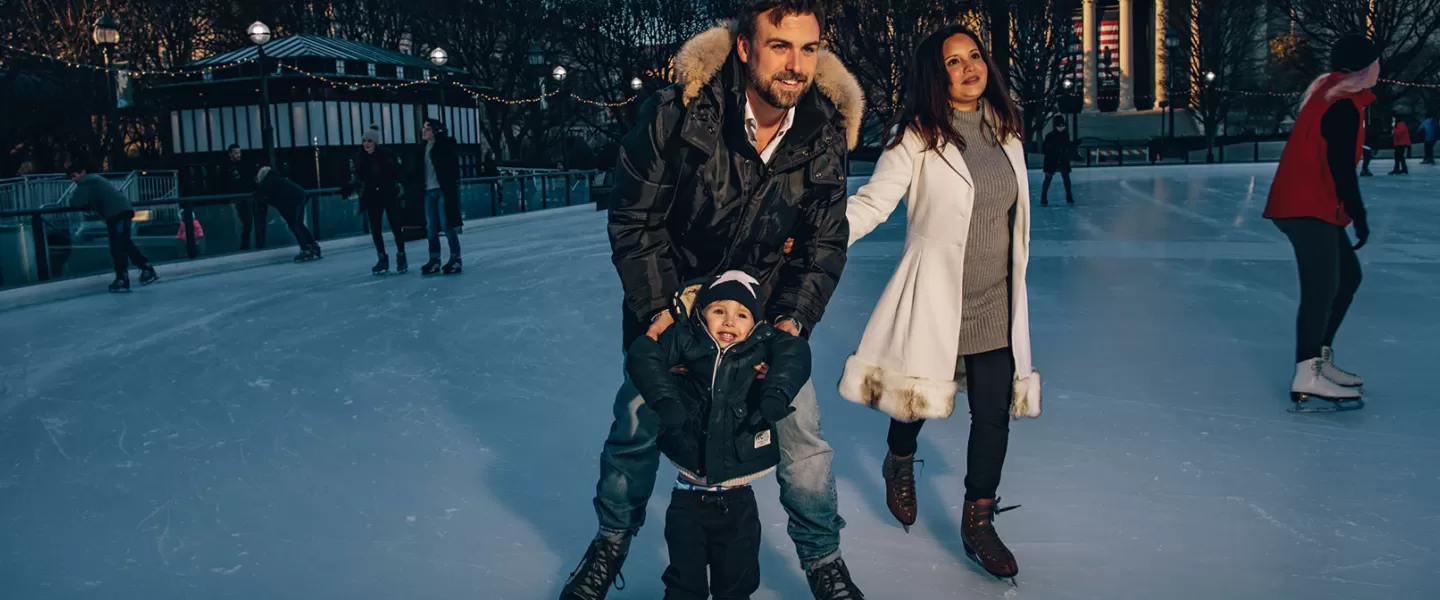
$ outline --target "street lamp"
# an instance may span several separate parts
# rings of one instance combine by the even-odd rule
[[[630,81],[630,86],[632,90],[638,93],[643,87],[643,82],[640,78],[636,77]]]
[[[568,133],[565,118],[565,99],[563,95],[557,96],[557,102],[559,113],[559,121],[561,128],[561,134],[562,154],[560,163],[563,170],[568,167]],[[563,84],[569,72],[562,66],[557,66],[552,70],[551,77],[560,84],[559,90],[563,90]]]
[[[1213,84],[1217,77],[1215,71],[1208,71],[1203,75],[1206,85],[1203,91],[1203,98],[1205,118],[1207,150],[1206,163],[1213,164],[1215,159],[1214,151],[1215,129],[1216,125],[1213,115],[1216,110]]]
[[[274,145],[270,114],[270,105],[268,83],[269,73],[266,65],[264,45],[272,39],[272,33],[269,27],[262,22],[256,21],[247,27],[247,35],[257,49],[257,61],[260,71],[261,106],[260,111],[262,128],[263,146],[266,153],[268,167],[275,169],[277,164]]]
[[[1178,61],[1176,56],[1180,43],[1179,37],[1173,34],[1166,34],[1165,43],[1167,53],[1166,66],[1167,70],[1166,87],[1166,94],[1169,101],[1169,136],[1172,140],[1175,136],[1175,109],[1178,103],[1175,93],[1176,65]]]
[[[429,54],[429,61],[437,67],[435,78],[437,86],[439,102],[437,105],[437,118],[443,113],[444,101],[443,72],[438,68],[444,66],[448,61],[448,54],[442,47],[435,47]]]
[[[108,153],[112,161],[115,159],[113,151],[118,146],[123,148],[118,139],[118,107],[116,95],[116,73],[110,70],[113,60],[112,53],[120,41],[119,25],[107,10],[93,25],[92,37],[95,43],[101,48],[106,69],[107,96],[106,105],[107,136],[109,141],[110,149]],[[112,162],[110,169],[116,167]]]

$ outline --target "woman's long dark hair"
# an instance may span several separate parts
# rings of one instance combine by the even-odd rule
[[[1002,141],[1016,136],[1023,139],[1023,128],[1019,108],[1010,95],[1003,74],[977,36],[963,25],[949,25],[931,34],[921,41],[914,54],[901,106],[886,129],[886,135],[892,137],[884,145],[886,149],[898,146],[906,130],[921,136],[925,150],[939,150],[946,144],[953,144],[963,151],[967,143],[951,121],[950,77],[944,63],[943,48],[946,41],[957,34],[967,35],[975,42],[987,71],[987,84],[982,96],[982,107],[988,105],[999,122],[990,124]]]

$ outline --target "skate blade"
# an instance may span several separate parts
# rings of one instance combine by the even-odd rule
[[[1286,411],[1292,413],[1322,413],[1354,411],[1364,408],[1365,404],[1363,398],[1331,398],[1307,394],[1291,392],[1292,406]],[[1313,405],[1306,404],[1311,399],[1325,400],[1328,404]]]

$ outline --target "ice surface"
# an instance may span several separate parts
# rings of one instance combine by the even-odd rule
[[[599,212],[570,212],[466,233],[467,272],[459,278],[371,277],[369,251],[159,284],[123,296],[102,294],[0,313],[0,597],[21,598],[411,598],[550,599],[596,528],[590,500],[619,370],[619,290]],[[1440,293],[1440,169],[1417,166],[1411,177],[1364,179],[1375,237],[1362,253],[1366,279],[1336,348],[1340,365],[1366,376],[1369,405],[1364,411],[1324,415],[1286,414],[1297,284],[1290,248],[1260,213],[1273,165],[1076,171],[1077,206],[1036,206],[1030,292],[1036,364],[1045,376],[1045,415],[1015,424],[1001,495],[1024,507],[999,517],[998,528],[1022,564],[1018,590],[990,579],[965,559],[957,538],[965,460],[966,419],[930,424],[921,436],[920,520],[907,536],[885,510],[880,474],[886,419],[838,398],[833,386],[897,257],[904,230],[901,213],[857,246],[827,317],[815,334],[816,380],[839,483],[845,555],[860,585],[875,600],[952,598],[1111,599],[1431,599],[1440,597],[1440,419],[1432,385]],[[771,477],[757,484],[766,529],[762,600],[808,598]],[[659,598],[664,492],[656,494],[625,571],[630,586],[612,599]]]

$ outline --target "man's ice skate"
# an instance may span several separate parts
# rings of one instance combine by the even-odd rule
[[[139,281],[142,286],[148,285],[159,279],[158,275],[153,266],[147,265],[143,267],[142,266]]]
[[[1313,358],[1297,364],[1297,371],[1292,383],[1291,394],[1292,406],[1288,412],[1334,412],[1360,409],[1365,405],[1357,388],[1346,387],[1328,379],[1323,373],[1324,361],[1320,358]],[[1320,399],[1331,403],[1327,406],[1307,406],[1306,402],[1312,399]]]
[[[130,290],[130,283],[128,278],[118,277],[108,287],[110,293],[129,292]]]
[[[381,253],[379,255],[378,261],[374,267],[372,267],[372,274],[377,276],[387,274],[389,271],[389,260],[388,255]]]
[[[560,600],[605,600],[612,584],[618,589],[623,590],[625,586],[620,570],[628,554],[630,537],[624,534],[601,534],[592,541],[581,562],[571,574],[560,594]]]
[[[432,275],[439,274],[441,270],[441,260],[437,257],[431,257],[429,261],[422,266],[422,274],[427,276]]]
[[[807,569],[806,576],[813,595],[816,600],[864,600],[865,596],[854,583],[842,557]]]
[[[1322,375],[1327,379],[1342,386],[1358,388],[1363,387],[1363,379],[1358,375],[1346,371],[1339,368],[1334,364],[1332,347],[1326,346],[1321,348]]]
[[[406,274],[408,271],[408,261],[405,252],[397,252],[396,263],[396,270],[397,274]]]

